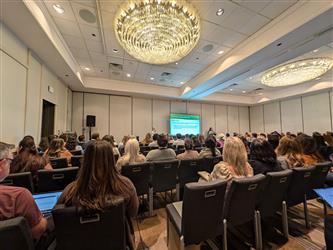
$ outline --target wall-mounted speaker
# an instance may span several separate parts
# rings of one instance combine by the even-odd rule
[[[89,127],[95,127],[96,125],[96,116],[92,115],[87,115],[86,118],[86,126]]]

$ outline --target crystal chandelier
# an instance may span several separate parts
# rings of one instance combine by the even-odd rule
[[[278,87],[292,85],[304,82],[310,80],[312,80],[322,75],[332,68],[333,64],[333,60],[329,58],[309,58],[311,59],[306,59],[293,62],[274,68],[263,75],[261,79],[262,84],[272,87]]]
[[[192,6],[184,0],[130,0],[123,4],[116,13],[114,27],[117,39],[126,52],[140,61],[152,64],[165,64],[175,62],[187,55],[195,46],[199,40],[200,32],[200,22],[198,13]]]

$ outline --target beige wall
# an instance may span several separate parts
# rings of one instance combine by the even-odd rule
[[[121,140],[124,135],[137,135],[141,138],[154,127],[159,133],[168,133],[169,129],[169,116],[170,112],[179,113],[197,114],[201,116],[202,122],[202,133],[206,132],[211,127],[217,132],[242,132],[249,131],[249,112],[248,107],[211,104],[195,102],[168,100],[163,100],[110,95],[97,94],[77,92],[73,92],[73,102],[72,127],[75,132],[88,134],[88,130],[85,126],[86,115],[96,115],[96,127],[92,128],[92,132],[99,132],[101,136],[108,134],[114,135],[117,141]]]
[[[292,98],[256,106],[250,107],[250,123],[252,132],[264,132],[268,133],[273,131],[286,132],[294,132],[292,133],[302,132],[310,134],[315,131],[321,132],[332,131],[333,129],[333,101],[332,96],[333,90],[320,93]]]
[[[42,100],[44,99],[53,103],[56,105],[55,112],[55,133],[66,131],[71,129],[71,118],[72,95],[72,91],[55,76],[18,38],[2,23],[0,23],[0,32],[1,36],[0,43],[0,104],[0,141],[17,144],[21,140],[24,135],[31,135],[35,138],[37,143],[40,139],[41,129],[42,105]],[[48,90],[48,86],[53,87],[54,91],[52,94]]]

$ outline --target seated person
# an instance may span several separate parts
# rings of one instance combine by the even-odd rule
[[[320,162],[324,162],[324,159],[321,158],[320,155],[317,155],[316,148],[316,143],[313,137],[309,136],[305,134],[301,134],[296,137],[296,141],[298,142],[301,147],[302,154],[302,158],[304,162],[304,166],[313,166],[318,163]]]
[[[121,171],[121,167],[128,164],[135,163],[139,163],[144,162],[146,161],[146,157],[144,155],[140,154],[140,150],[139,143],[135,138],[132,138],[128,140],[125,146],[125,154],[117,160],[116,166],[117,170]]]
[[[136,216],[139,203],[135,188],[132,182],[127,178],[119,174],[116,169],[115,166],[113,151],[111,145],[105,141],[101,140],[95,140],[88,144],[84,153],[84,161],[77,179],[66,187],[59,199],[57,204],[63,204],[66,206],[71,206],[82,207],[86,209],[98,210],[102,211],[112,205],[112,200],[116,197],[123,197],[125,201],[126,214],[128,226],[125,228],[132,229],[127,231],[127,245],[130,249],[134,249],[134,233],[130,217]]]
[[[202,172],[198,173],[207,181],[213,181],[219,179],[225,179],[229,181],[234,178],[238,178],[249,177],[253,176],[253,170],[249,163],[248,164],[247,153],[244,144],[240,138],[236,137],[228,137],[225,142],[223,153],[223,161],[222,161],[215,165],[213,170],[211,174],[201,174]]]
[[[100,136],[99,133],[96,132],[91,135],[91,140],[100,140]]]
[[[249,161],[253,169],[254,173],[254,175],[262,173],[262,174],[266,174],[268,172],[272,172],[284,170],[281,168],[280,163],[277,159],[276,153],[274,152],[273,148],[269,142],[267,140],[257,138],[259,139],[254,139],[251,145],[250,150],[250,161]]]
[[[185,152],[177,155],[177,159],[181,160],[196,159],[199,157],[199,153],[195,150],[193,150],[193,143],[191,139],[187,138],[186,140],[185,138]]]
[[[176,159],[176,154],[174,150],[170,148],[167,148],[168,144],[168,137],[164,134],[162,134],[158,136],[158,140],[157,140],[159,148],[157,149],[152,150],[147,154],[146,159],[148,161],[155,161],[172,160]]]
[[[298,167],[303,167],[304,165],[304,161],[302,157],[301,150],[301,148],[298,142],[292,137],[288,136],[283,136],[285,137],[282,137],[279,143],[279,146],[276,148],[277,158],[280,163],[282,168],[285,169],[290,169]]]
[[[65,144],[63,139],[57,138],[51,141],[49,149],[44,153],[45,158],[46,157],[53,158],[66,158],[68,162],[69,165],[71,160],[72,154],[65,148]]]
[[[26,189],[21,187],[17,187],[2,185],[0,185],[0,220],[5,220],[10,219],[16,217],[23,216],[27,220],[28,224],[31,229],[32,237],[33,239],[38,240],[47,229],[47,220],[43,217],[34,200],[31,193]],[[3,143],[0,143],[0,181],[3,181],[9,174],[10,163],[12,160],[12,154],[11,154],[7,144]]]
[[[43,157],[39,156],[36,147],[33,136],[26,136],[20,141],[18,150],[17,155],[12,162],[10,172],[13,173],[27,172],[31,172],[33,179],[34,184],[36,185],[38,181],[38,170],[45,169],[52,170],[52,167],[48,161],[48,160]]]
[[[221,133],[217,135],[217,147],[223,148],[224,146],[225,135],[222,133]]]
[[[120,156],[120,153],[118,149],[115,145],[114,138],[112,135],[106,135],[102,138],[102,140],[106,141],[111,144],[113,150],[113,154],[116,155]]]
[[[86,144],[85,137],[82,133],[82,135],[78,136],[78,145],[80,145],[84,151]]]
[[[199,155],[199,158],[212,157],[221,156],[221,152],[216,148],[216,140],[214,136],[210,135],[211,136],[208,136],[205,142],[205,148],[202,149]]]
[[[157,141],[159,136],[158,134],[154,134],[153,137],[153,141],[147,145],[150,147],[156,147],[157,149],[158,145]]]
[[[178,147],[179,146],[184,146],[184,140],[182,138],[181,134],[177,134],[176,137],[177,138],[173,143],[172,145],[175,146],[176,150]]]
[[[42,137],[37,149],[39,153],[40,152],[43,153],[48,149],[49,145],[48,138],[46,137]]]
[[[119,142],[118,149],[120,153],[120,155],[124,153],[124,149],[126,144],[130,137],[127,135],[125,135],[120,143]]]
[[[147,146],[153,141],[152,138],[151,133],[147,133],[145,136],[145,137],[142,142],[143,146]]]
[[[80,150],[82,154],[83,149],[82,146],[79,145],[77,140],[76,135],[73,134],[68,136],[67,143],[65,145],[66,149],[70,150],[68,151],[76,150]]]

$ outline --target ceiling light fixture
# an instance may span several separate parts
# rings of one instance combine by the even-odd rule
[[[320,50],[316,49],[311,52],[315,53],[319,51]]]
[[[242,93],[246,93],[246,91],[242,91]]]
[[[185,82],[180,82],[181,85],[185,84],[183,83]]]
[[[178,61],[189,53],[196,45],[200,36],[200,24],[199,15],[196,9],[190,4],[183,0],[176,1],[172,0],[132,0],[122,4],[115,16],[114,25],[115,32],[117,39],[126,52],[135,58],[143,62],[153,64],[166,64]]]
[[[84,67],[85,70],[90,71],[90,68],[88,67]]]
[[[224,9],[220,8],[216,11],[216,15],[219,16],[223,15],[224,11]]]
[[[59,14],[63,14],[65,12],[63,8],[60,4],[53,4],[52,6],[55,11]]]
[[[118,50],[114,48],[113,51],[114,53],[118,53]]]
[[[150,77],[150,80],[154,81],[152,80],[156,79],[154,77]]]
[[[220,52],[219,50],[217,54],[221,55],[222,54],[225,52],[222,50]]]
[[[131,74],[127,73],[126,75],[129,79],[131,76]]]
[[[333,64],[333,60],[329,58],[309,58],[311,59],[306,59],[293,62],[279,66],[270,70],[262,76],[261,80],[262,84],[272,87],[288,86],[300,83],[307,81],[312,80],[322,75],[332,68]]]
[[[178,65],[178,62],[174,63],[177,65]]]
[[[233,91],[233,89],[230,89],[230,91]]]

